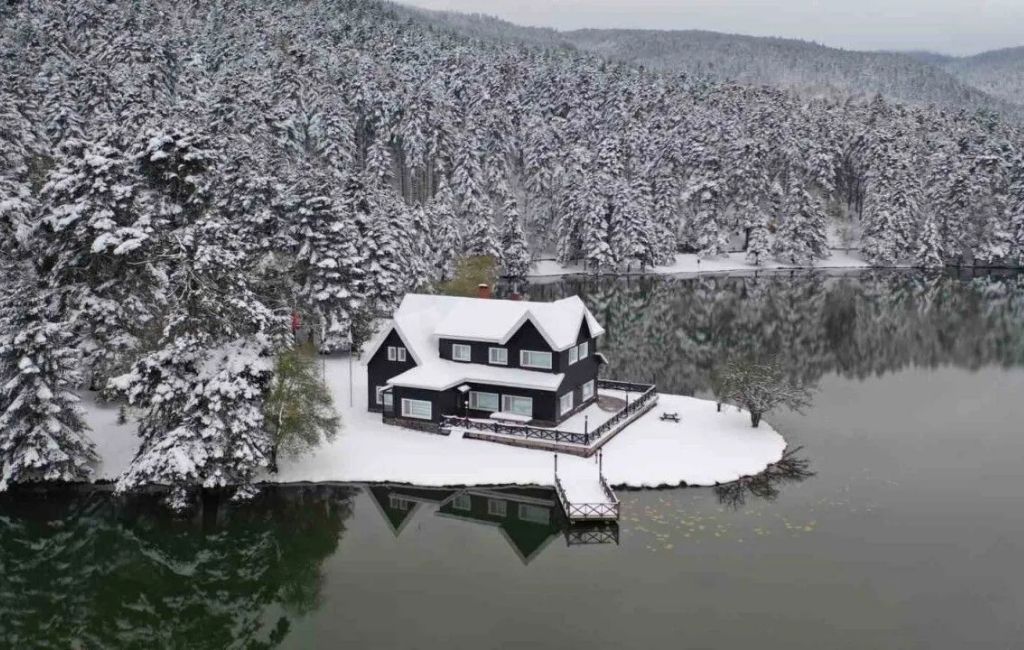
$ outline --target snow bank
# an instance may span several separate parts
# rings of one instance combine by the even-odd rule
[[[464,438],[456,431],[449,438],[382,424],[379,414],[366,411],[365,368],[354,366],[353,406],[350,406],[347,359],[327,359],[326,376],[344,425],[335,441],[302,458],[283,460],[277,482],[331,481],[360,482],[403,482],[426,486],[515,484],[553,484],[553,453]],[[658,405],[608,443],[604,449],[604,473],[610,484],[637,487],[686,484],[711,485],[759,472],[782,457],[786,442],[765,422],[757,430],[750,427],[748,415],[731,408],[718,413],[713,402],[675,395],[660,395]],[[560,476],[591,475],[596,458],[586,459],[564,455],[559,456]],[[659,417],[663,411],[679,412],[681,423],[661,422]]]
[[[353,366],[354,385],[350,407],[348,358],[325,359],[327,381],[344,426],[334,441],[300,458],[283,458],[278,476],[265,476],[263,480],[279,482],[401,482],[427,486],[519,484],[553,485],[553,453],[462,438],[458,431],[447,437],[382,424],[380,415],[366,411],[366,371],[357,361]],[[764,421],[758,429],[751,428],[747,414],[731,407],[717,413],[714,402],[681,396],[662,394],[656,407],[621,432],[604,447],[604,474],[612,486],[653,487],[668,485],[712,485],[755,474],[782,457],[786,442]],[[118,407],[97,402],[89,395],[82,402],[102,462],[97,473],[97,479],[114,479],[124,472],[139,445],[133,424],[118,425]],[[567,481],[593,485],[595,458],[584,459],[563,454],[559,456],[560,476]],[[680,423],[660,421],[661,412],[679,412]]]
[[[654,267],[646,270],[644,274],[668,275],[679,274],[717,273],[737,271],[754,271],[809,268],[824,269],[857,269],[870,268],[869,264],[856,253],[834,250],[829,258],[817,262],[810,266],[785,264],[771,260],[759,266],[747,262],[744,252],[736,252],[720,258],[710,259],[699,259],[696,254],[677,254],[674,262],[670,265]],[[539,260],[533,264],[529,278],[547,278],[584,273],[582,266],[577,264],[564,266],[553,260]],[[631,273],[641,274],[638,266]]]

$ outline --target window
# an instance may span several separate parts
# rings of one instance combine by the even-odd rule
[[[579,359],[579,349],[577,345],[569,349],[569,364],[575,364]]]
[[[461,344],[452,344],[452,356],[453,360],[458,361],[469,362],[471,359],[471,348],[469,345]]]
[[[533,405],[532,398],[509,395],[502,396],[502,411],[519,415],[527,416],[532,418],[533,412]]]
[[[591,380],[582,385],[582,400],[585,401],[591,399],[594,395],[595,381]]]
[[[589,351],[589,342],[585,341],[585,342],[579,344],[578,348],[579,350],[578,355],[578,359],[582,360],[588,357]]]
[[[432,405],[431,401],[407,399],[403,398],[401,401],[401,412],[402,416],[412,418],[428,420],[432,420]]]
[[[489,347],[489,363],[496,365],[508,365],[508,352],[506,348],[498,347]]]
[[[393,494],[389,494],[389,507],[394,510],[407,511],[411,509],[413,505],[413,502],[409,500]]]
[[[522,350],[520,353],[520,366],[529,368],[552,369],[552,354],[549,352]]]
[[[376,388],[376,404],[381,405],[383,404],[383,392],[386,386],[382,386],[378,385]]]
[[[499,395],[494,393],[471,391],[469,394],[469,403],[471,409],[491,412],[499,410]]]
[[[488,514],[492,516],[506,517],[507,513],[507,502],[499,499],[488,499]]]
[[[383,407],[390,412],[393,408],[393,394],[390,392],[388,392],[383,395]]]
[[[394,346],[387,346],[387,359],[390,361],[395,361],[397,358],[397,348]]]
[[[550,509],[530,504],[519,504],[518,509],[518,518],[523,521],[548,525],[550,522]]]
[[[403,347],[398,347],[396,351],[397,351],[397,361],[402,362],[406,362],[406,349]]]
[[[463,493],[458,495],[453,499],[452,506],[454,510],[467,511],[471,510],[471,497],[467,494]]]
[[[568,392],[560,397],[560,415],[564,415],[573,409],[574,403],[574,396],[573,392]]]

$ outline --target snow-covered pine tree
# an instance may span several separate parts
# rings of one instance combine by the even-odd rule
[[[497,233],[492,216],[488,211],[484,210],[477,215],[476,219],[469,223],[463,238],[463,250],[466,255],[473,256],[491,256],[498,260],[500,256]]]
[[[41,261],[40,274],[52,289],[65,293],[63,302],[69,312],[63,316],[82,342],[86,366],[92,374],[93,385],[100,385],[112,374],[125,368],[162,303],[163,271],[152,259],[160,253],[165,221],[150,201],[138,201],[140,180],[117,142],[87,142],[70,138],[63,144],[42,188],[42,227],[37,233]]]
[[[1012,252],[1011,258],[1019,267],[1024,267],[1024,155],[1018,155],[1011,173],[1011,183],[1008,200],[1008,205]]]
[[[43,298],[47,295],[35,287],[27,287],[28,279],[17,276],[15,267],[3,268],[5,281],[19,285],[7,294],[0,292],[0,493],[12,484],[36,481],[84,481],[90,478],[97,458],[78,398],[73,389],[79,382],[78,367],[80,354],[76,349],[73,335],[61,324],[50,319]]]
[[[828,256],[826,224],[825,214],[818,200],[812,196],[804,184],[805,180],[803,176],[793,175],[783,208],[783,212],[773,247],[773,253],[779,259],[788,263],[805,265]]]
[[[437,281],[444,282],[454,277],[456,263],[463,247],[453,207],[454,198],[446,181],[442,177],[439,182],[439,189],[426,208],[432,225],[430,239],[432,252],[433,266],[433,276]]]
[[[290,193],[299,200],[294,209],[298,227],[299,246],[297,258],[300,278],[299,293],[303,304],[312,310],[319,330],[318,344],[322,352],[330,352],[338,349],[348,342],[349,333],[364,306],[366,291],[366,253],[360,249],[361,236],[355,217],[355,193],[363,191],[363,185],[355,180],[346,189],[345,197],[337,200],[318,191],[313,183],[303,182]]]
[[[914,257],[915,266],[929,268],[942,267],[944,263],[942,243],[936,216],[933,211],[927,210],[923,216],[920,231],[916,240],[917,247]]]
[[[509,191],[505,197],[503,209],[503,223],[501,237],[501,275],[504,277],[520,279],[526,277],[530,269],[531,259],[520,215],[514,198]]]
[[[746,222],[749,232],[746,255],[747,260],[755,265],[759,265],[767,261],[771,252],[771,243],[768,228],[768,214],[763,208],[749,213]]]
[[[237,235],[229,224],[210,215],[196,224],[177,229],[169,278],[170,302],[161,336],[152,351],[140,357],[128,372],[109,381],[108,391],[124,397],[142,412],[139,421],[140,447],[125,473],[117,480],[120,493],[148,485],[160,485],[170,487],[169,504],[178,509],[186,507],[193,489],[235,486],[239,495],[248,493],[257,471],[268,466],[272,442],[263,424],[263,400],[272,375],[271,353],[286,341],[285,317],[271,313],[255,294]]]

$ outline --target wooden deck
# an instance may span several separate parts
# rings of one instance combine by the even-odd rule
[[[604,478],[602,468],[604,462],[599,451],[599,457],[593,475],[579,474],[569,477],[559,476],[557,454],[555,458],[555,490],[565,515],[571,524],[589,522],[618,522],[620,514],[620,505],[619,500]]]

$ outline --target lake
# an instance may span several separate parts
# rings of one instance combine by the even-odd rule
[[[732,277],[573,280],[521,288],[534,300],[580,293],[608,331],[602,346],[612,378],[656,381],[662,391],[707,396],[709,372],[730,355],[773,354],[793,376],[817,384],[813,406],[803,414],[776,412],[767,418],[791,442],[793,467],[738,486],[621,492],[623,519],[618,527],[567,528],[549,490],[524,488],[447,490],[394,486],[296,486],[267,489],[253,502],[239,506],[210,497],[188,518],[171,517],[150,495],[115,500],[106,489],[16,490],[0,498],[0,646],[70,648],[547,648],[1019,648],[1024,634],[1024,287],[1023,276],[872,272],[842,275],[795,273]]]

